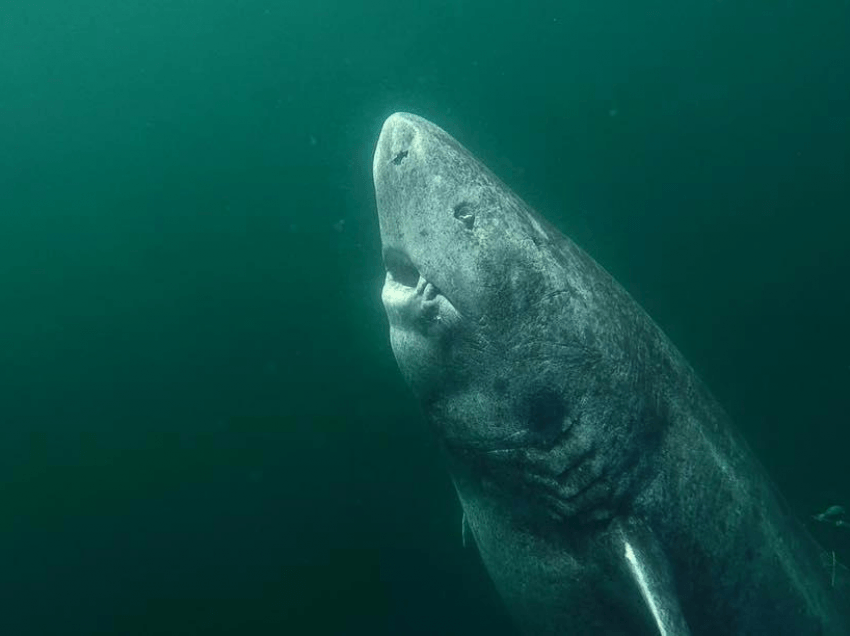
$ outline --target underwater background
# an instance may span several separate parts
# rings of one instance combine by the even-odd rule
[[[648,0],[359,2],[239,0],[6,0],[0,8],[0,635],[514,634],[473,547],[461,546],[461,512],[441,458],[395,365],[380,300],[383,273],[371,175],[371,156],[383,118],[397,110],[416,112],[443,127],[612,273],[661,325],[720,399],[801,518],[850,501],[850,7],[846,0]],[[850,533],[825,533],[808,521],[824,545],[850,562]]]

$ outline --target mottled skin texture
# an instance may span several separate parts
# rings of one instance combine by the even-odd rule
[[[387,278],[383,292],[395,358],[444,449],[467,522],[486,567],[521,631],[530,634],[706,634],[777,635],[848,634],[842,604],[821,563],[819,549],[793,517],[719,406],[662,331],[602,267],[526,205],[443,130],[416,116],[400,113],[386,120],[374,156],[374,178]]]

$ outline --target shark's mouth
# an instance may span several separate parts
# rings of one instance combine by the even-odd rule
[[[382,296],[387,311],[391,318],[391,323],[405,324],[409,327],[415,326],[425,334],[435,327],[447,328],[456,323],[457,311],[439,288],[423,275],[406,253],[396,248],[385,248],[383,256],[387,277]],[[394,316],[403,320],[393,320]]]
[[[409,287],[414,288],[418,285],[420,277],[420,273],[408,256],[400,250],[395,248],[388,248],[384,250],[383,258],[385,269],[395,281],[402,285]]]

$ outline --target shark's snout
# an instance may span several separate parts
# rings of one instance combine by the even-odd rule
[[[431,129],[436,128],[433,124],[417,116],[407,113],[399,112],[390,116],[383,124],[373,161],[373,178],[377,181],[400,168],[407,162],[412,162],[420,148],[416,142],[423,134],[427,134]]]
[[[475,200],[480,183],[470,184],[463,176],[475,168],[476,162],[459,145],[437,126],[415,115],[407,113],[396,113],[387,118],[380,133],[373,160],[373,174],[385,266],[392,282],[411,288],[416,287],[421,277],[436,287],[439,295],[448,297],[465,314],[462,304],[474,296],[470,291],[481,287],[476,262],[481,253],[473,235],[482,229]]]

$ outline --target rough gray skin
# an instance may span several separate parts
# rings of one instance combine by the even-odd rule
[[[677,350],[641,308],[596,262],[534,212],[442,129],[414,115],[397,113],[385,121],[374,157],[374,181],[387,276],[382,296],[389,319],[391,340],[398,364],[444,449],[466,519],[486,567],[522,632],[530,634],[616,634],[771,635],[848,634],[845,614],[816,544],[794,519],[718,405]]]

